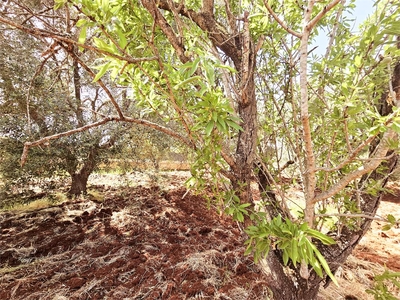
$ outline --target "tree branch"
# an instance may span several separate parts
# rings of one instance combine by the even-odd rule
[[[282,28],[288,32],[289,33],[299,38],[303,37],[302,36],[302,34],[297,32],[293,30],[282,20],[279,17],[272,9],[267,0],[264,0],[264,4],[268,11],[278,24],[280,24]]]
[[[219,26],[214,17],[210,12],[205,11],[197,12],[191,9],[187,9],[183,3],[170,3],[173,1],[163,0],[158,0],[157,4],[159,8],[170,11],[176,10],[176,12],[192,21],[205,32],[209,35],[210,39],[214,45],[219,48],[230,58],[231,58],[237,70],[240,70],[241,64],[241,50],[236,43],[235,38],[237,37],[235,33],[229,34],[223,27]],[[170,6],[172,5],[176,6],[173,8]],[[151,1],[149,0],[141,0],[144,1]],[[207,2],[206,5],[207,8]]]
[[[144,57],[136,58],[114,54],[97,48],[89,45],[79,43],[76,41],[68,37],[68,35],[63,35],[59,33],[58,34],[43,29],[35,28],[29,28],[7,19],[0,17],[0,23],[6,24],[10,26],[23,31],[36,37],[44,37],[51,38],[57,41],[75,45],[107,56],[116,58],[120,60],[125,61],[129,63],[135,63],[148,61],[152,61],[157,59],[157,57]]]
[[[75,134],[81,132],[86,131],[92,128],[98,127],[105,124],[113,121],[116,122],[126,122],[133,123],[141,125],[152,128],[173,137],[182,142],[191,148],[193,148],[193,144],[188,140],[184,137],[179,134],[175,131],[155,123],[146,120],[127,117],[121,118],[118,116],[108,116],[99,121],[74,129],[42,138],[33,142],[25,142],[23,152],[21,158],[21,166],[25,165],[27,158],[29,149],[33,147],[38,146],[42,144],[49,144],[50,141]]]
[[[332,2],[325,6],[324,7],[307,25],[308,30],[312,31],[311,30],[318,22],[321,18],[333,8],[340,2],[343,0],[333,0]]]
[[[326,49],[325,58],[326,59],[330,58],[329,57],[330,52],[337,34],[339,25],[339,19],[341,18],[343,11],[344,5],[346,0],[341,0],[338,2],[342,2],[342,6],[340,6],[338,12],[337,12],[334,25],[330,34],[330,37],[328,45]]]
[[[371,136],[368,138],[363,142],[344,160],[335,167],[333,168],[317,168],[316,171],[320,171],[331,172],[339,170],[346,166],[348,164],[354,161],[354,160],[360,151],[368,145],[376,138],[378,134]]]
[[[124,119],[125,117],[119,105],[116,101],[114,97],[111,92],[103,82],[100,78],[97,82],[105,92],[108,96],[111,102],[117,111],[118,115],[121,119]],[[69,54],[74,58],[72,59],[76,60],[94,79],[96,75],[73,51],[69,52]]]
[[[178,56],[182,63],[190,62],[190,58],[185,55],[185,49],[181,39],[178,39],[173,30],[167,21],[161,13],[158,8],[154,0],[141,0],[142,4],[148,11],[152,16],[154,20],[161,29],[175,50]],[[175,8],[170,7],[170,3],[167,3],[168,6],[173,13]]]
[[[26,163],[28,152],[29,149],[33,147],[38,146],[42,144],[47,144],[52,140],[58,139],[62,137],[69,136],[76,133],[86,131],[90,129],[90,128],[97,127],[101,125],[105,124],[111,121],[116,121],[118,117],[107,117],[102,120],[91,124],[86,125],[82,127],[74,129],[61,133],[56,134],[42,138],[33,142],[25,142],[23,152],[21,158],[21,168]]]
[[[314,206],[312,202],[315,196],[316,179],[315,172],[315,156],[313,146],[309,113],[308,106],[309,106],[308,99],[308,76],[307,72],[308,64],[308,46],[311,29],[313,27],[308,27],[309,22],[314,4],[315,1],[310,0],[304,13],[303,22],[303,29],[300,44],[300,77],[300,113],[303,132],[303,138],[305,146],[305,173],[303,174],[304,188],[306,204],[305,211],[305,221],[310,225],[308,226],[313,227],[314,215]]]
[[[312,204],[322,201],[328,198],[333,196],[342,190],[352,181],[359,178],[364,175],[376,169],[380,164],[383,160],[387,158],[386,155],[389,150],[389,144],[390,140],[395,139],[397,135],[392,129],[388,129],[384,134],[379,144],[376,149],[375,154],[371,157],[369,161],[364,164],[362,168],[355,171],[346,175],[333,186],[326,191],[319,194],[312,200]]]
[[[340,163],[336,167],[332,168],[317,168],[316,171],[320,171],[331,172],[339,170],[347,165],[353,161],[362,149],[371,144],[373,141],[380,133],[375,134],[369,137],[364,141],[355,149],[351,152],[349,156]],[[387,120],[384,125],[388,127],[394,119],[396,117],[397,113],[392,113],[392,115]],[[366,159],[367,161],[375,159],[382,160],[387,158],[388,157],[382,158],[374,156],[376,157],[374,158],[368,158]]]
[[[236,24],[236,21],[234,16],[232,12],[230,7],[229,0],[224,0],[225,6],[225,10],[227,17],[228,23],[230,27],[231,31],[231,33],[236,34],[238,31]]]
[[[214,0],[203,0],[203,4],[202,9],[203,11],[212,15],[215,13],[213,13],[214,9]]]

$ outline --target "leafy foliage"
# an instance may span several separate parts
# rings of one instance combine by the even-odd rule
[[[400,276],[400,272],[392,272],[388,270],[385,270],[384,274],[374,276],[374,280],[375,284],[373,288],[371,289],[366,290],[367,293],[373,295],[375,300],[394,300],[399,299],[393,295],[389,290],[388,286],[390,285],[394,286],[398,289],[400,289],[400,282],[399,280]]]
[[[399,144],[396,139],[400,126],[398,104],[393,89],[399,92],[393,69],[399,66],[398,23],[400,8],[398,1],[377,1],[374,14],[360,26],[360,31],[353,30],[353,22],[346,13],[354,9],[354,1],[223,1],[174,1],[76,0],[72,1],[56,0],[55,7],[72,13],[74,22],[67,26],[73,34],[67,38],[56,30],[50,35],[36,27],[41,34],[67,49],[67,54],[86,62],[85,67],[92,76],[88,87],[101,86],[104,91],[124,91],[125,96],[102,98],[83,113],[84,101],[78,101],[73,112],[65,112],[62,125],[72,121],[74,128],[104,115],[114,120],[144,124],[176,138],[192,151],[191,179],[187,183],[198,191],[210,187],[218,207],[240,221],[254,221],[247,230],[250,237],[248,251],[254,251],[257,260],[273,248],[281,264],[302,275],[297,265],[309,264],[317,274],[333,276],[315,241],[335,246],[332,240],[314,229],[332,226],[333,219],[325,214],[375,213],[374,208],[367,205],[368,200],[379,195],[392,168],[391,163]],[[357,221],[338,217],[333,226],[350,230],[367,228],[368,220]],[[264,215],[253,216],[248,212],[259,194],[267,203]],[[286,194],[296,181],[301,183],[302,199],[300,204]],[[326,50],[313,45],[323,32],[330,32]],[[111,137],[114,129],[108,128],[98,132],[98,142]],[[47,110],[60,109],[53,100],[43,103]],[[255,193],[250,186],[257,181],[259,191]],[[293,214],[296,205],[301,206],[301,213]],[[288,176],[292,179],[290,184],[283,183]],[[50,124],[56,124],[50,112]]]
[[[336,242],[330,237],[316,230],[309,228],[307,223],[298,224],[293,222],[287,218],[284,221],[280,215],[268,222],[264,216],[257,216],[261,221],[254,226],[249,226],[246,231],[250,238],[246,241],[247,247],[245,254],[249,254],[254,252],[254,257],[256,262],[262,258],[267,256],[270,250],[282,251],[282,258],[284,266],[289,264],[289,259],[296,269],[298,263],[305,263],[311,266],[320,277],[323,277],[323,269],[337,285],[336,279],[332,273],[325,259],[312,241],[312,239],[316,239],[326,245],[331,245]]]

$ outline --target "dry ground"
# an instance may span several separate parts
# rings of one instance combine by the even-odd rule
[[[253,263],[252,258],[243,256],[243,245],[244,237],[238,226],[227,217],[221,217],[212,210],[208,210],[202,198],[186,192],[182,184],[187,176],[187,172],[174,172],[167,176],[147,177],[142,174],[123,178],[101,175],[94,176],[91,183],[97,194],[51,207],[29,211],[8,211],[0,214],[0,299],[195,299],[267,299],[268,292],[260,269]],[[340,288],[331,287],[321,292],[321,299],[341,299],[350,294],[361,299],[372,299],[363,291],[371,286],[371,280],[375,272],[384,271],[383,264],[394,270],[400,271],[400,239],[395,229],[383,233],[375,222],[375,230],[367,237],[339,273]],[[398,197],[391,196],[384,202],[380,214],[396,214]],[[121,188],[114,183],[120,179]]]

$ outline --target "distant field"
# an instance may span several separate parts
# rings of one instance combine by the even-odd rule
[[[174,161],[166,160],[157,162],[157,163],[149,161],[125,160],[111,159],[108,165],[101,165],[99,169],[123,169],[132,168],[132,170],[148,170],[155,169],[158,164],[158,169],[164,171],[174,170],[179,171],[186,171],[190,170],[190,165],[188,161]]]

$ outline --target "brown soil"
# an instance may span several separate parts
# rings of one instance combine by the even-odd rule
[[[52,207],[32,211],[4,212],[0,214],[0,299],[203,299],[268,299],[268,291],[260,268],[254,264],[251,257],[243,257],[245,237],[237,224],[226,217],[220,216],[212,209],[208,209],[203,198],[196,196],[182,188],[186,174],[177,172],[158,182],[158,186],[143,182],[132,187],[109,187],[102,177],[95,177],[96,189],[105,196],[99,201],[92,197],[81,198]],[[371,239],[384,241],[380,246],[371,243],[361,244],[339,275],[340,285],[350,283],[351,289],[331,287],[321,292],[321,299],[342,299],[349,293],[362,299],[370,299],[363,291],[371,285],[372,273],[364,280],[357,272],[364,268],[384,269],[376,262],[398,270],[400,258],[399,239],[392,231],[385,233],[385,237],[378,228]],[[381,245],[385,245],[385,249],[378,249]],[[384,204],[397,205],[390,202]]]

